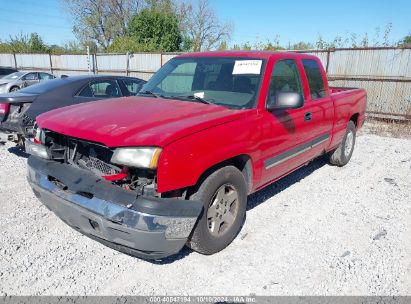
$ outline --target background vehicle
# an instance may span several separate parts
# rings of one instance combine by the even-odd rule
[[[5,67],[0,67],[0,78],[4,77],[4,76],[14,73],[19,71],[13,68]]]
[[[53,79],[56,77],[51,74],[43,72],[15,72],[6,76],[5,76],[0,79],[0,93],[14,92],[26,87],[30,86],[34,84],[40,83],[41,81]]]
[[[326,75],[319,59],[310,55],[282,52],[212,52],[182,55],[169,61],[144,85],[138,97],[123,99],[119,107],[118,100],[110,100],[52,111],[38,117],[35,141],[29,141],[25,149],[32,155],[28,160],[28,179],[37,197],[51,210],[75,229],[115,249],[143,258],[159,258],[178,252],[185,244],[202,254],[213,254],[228,246],[238,233],[245,218],[247,195],[262,188],[306,164],[316,157],[325,153],[330,154],[330,162],[339,166],[347,164],[354,150],[356,132],[364,121],[366,105],[366,92],[362,89],[329,88]]]
[[[42,113],[55,109],[75,104],[93,101],[101,99],[134,95],[138,92],[145,81],[141,79],[131,77],[115,76],[88,76],[72,76],[48,81],[42,84],[26,88],[16,92],[0,95],[0,140],[9,140],[21,142],[24,137],[30,136],[36,116]]]

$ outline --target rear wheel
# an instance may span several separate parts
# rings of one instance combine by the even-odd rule
[[[330,163],[339,166],[343,166],[347,164],[351,158],[353,153],[356,139],[356,130],[354,122],[350,121],[348,124],[346,132],[342,141],[338,148],[331,153],[329,159]]]
[[[10,92],[15,92],[19,90],[20,88],[16,86],[13,86],[10,90]]]
[[[198,189],[194,194],[190,196],[190,200],[197,200],[203,202],[204,208],[189,240],[187,245],[194,250],[203,254],[213,254],[223,249],[229,245],[236,236],[240,230],[245,217],[247,198],[246,183],[243,175],[238,169],[233,166],[227,166],[216,171],[211,174],[199,185]]]

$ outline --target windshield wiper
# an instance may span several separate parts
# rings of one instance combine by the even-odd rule
[[[179,95],[177,96],[170,96],[170,98],[176,98],[176,99],[180,98],[184,98],[200,102],[206,104],[213,104],[213,103],[206,100],[205,99],[198,96],[192,95]]]
[[[139,94],[150,95],[156,98],[161,98],[162,96],[160,95],[147,90],[145,91],[137,93]]]

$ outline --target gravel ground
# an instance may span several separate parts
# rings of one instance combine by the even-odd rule
[[[251,196],[245,225],[237,238],[228,248],[212,256],[204,256],[187,250],[162,262],[149,262],[130,257],[107,248],[71,229],[45,208],[33,195],[25,179],[26,157],[9,143],[0,147],[0,295],[228,295],[411,295],[411,140],[364,134],[358,137],[356,148],[351,162],[344,168],[329,166],[324,159],[317,160],[281,181]]]

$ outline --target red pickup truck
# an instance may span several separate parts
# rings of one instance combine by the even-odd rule
[[[356,132],[364,122],[366,103],[366,92],[362,89],[329,88],[326,75],[318,58],[310,55],[284,52],[248,52],[212,52],[181,55],[167,62],[145,85],[138,96],[72,106],[51,111],[38,117],[34,140],[27,143],[26,150],[32,155],[28,160],[28,180],[35,194],[43,203],[66,223],[82,233],[108,246],[131,255],[149,259],[157,259],[179,252],[185,245],[202,254],[214,254],[229,245],[238,233],[244,220],[248,195],[272,183],[321,155],[327,154],[332,164],[343,167],[350,159],[354,148]]]

